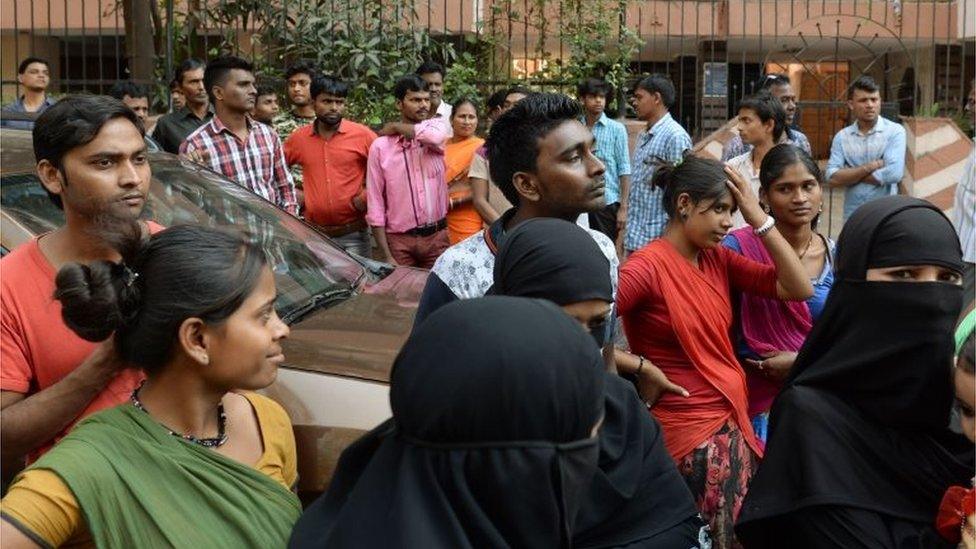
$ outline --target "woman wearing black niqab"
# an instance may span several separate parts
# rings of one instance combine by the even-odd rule
[[[962,271],[961,252],[955,232],[943,214],[926,201],[896,195],[871,202],[858,209],[847,222],[839,238],[835,280],[822,315],[801,350],[786,385],[771,409],[771,427],[764,460],[753,480],[735,531],[746,548],[788,547],[805,548],[937,548],[947,546],[933,527],[941,498],[950,485],[965,485],[973,475],[973,445],[948,429],[953,390],[950,374],[953,351],[952,330],[960,309],[962,289],[955,274]],[[921,271],[948,274],[925,281],[912,280]]]
[[[598,447],[595,432],[603,414],[604,369],[602,359],[582,329],[553,305],[540,300],[493,297],[451,303],[431,315],[410,337],[395,362],[391,376],[391,403],[393,418],[363,437],[343,453],[329,490],[306,511],[293,531],[289,547],[369,548],[570,547],[575,515],[597,464]]]
[[[604,419],[599,435],[600,449],[599,467],[584,498],[573,537],[574,547],[585,548],[617,547],[667,549],[685,549],[708,546],[707,538],[702,537],[705,524],[699,517],[691,494],[664,445],[660,426],[647,411],[631,384],[615,374],[606,373]],[[492,294],[548,299],[562,307],[588,328],[598,347],[606,341],[605,314],[590,318],[574,305],[591,302],[608,310],[613,301],[609,263],[591,236],[575,224],[560,219],[538,218],[522,223],[507,236],[496,257]],[[552,367],[559,368],[559,362],[551,362]]]

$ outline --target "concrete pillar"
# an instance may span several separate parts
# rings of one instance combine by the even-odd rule
[[[935,76],[935,47],[930,45],[928,46],[919,46],[917,54],[917,64],[915,69],[916,81],[916,85],[919,90],[920,95],[917,105],[917,109],[927,109],[936,101]]]

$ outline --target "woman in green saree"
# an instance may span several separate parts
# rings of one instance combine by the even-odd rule
[[[113,229],[123,263],[68,264],[58,272],[56,296],[67,326],[89,341],[106,341],[96,352],[116,353],[120,367],[140,367],[148,376],[128,403],[96,414],[80,423],[45,456],[19,475],[0,504],[0,534],[6,547],[96,546],[105,547],[283,547],[302,507],[291,489],[297,479],[295,445],[288,416],[278,404],[251,391],[270,386],[284,357],[280,345],[289,328],[275,315],[275,281],[262,250],[238,233],[191,225],[172,227],[145,239],[135,226]]]

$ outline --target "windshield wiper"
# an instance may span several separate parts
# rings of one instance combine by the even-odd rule
[[[356,289],[360,289],[366,278],[369,272],[368,270],[364,269],[357,277],[351,285],[351,288]]]
[[[282,315],[281,319],[285,324],[290,325],[300,320],[312,312],[353,296],[355,292],[352,288],[342,288],[327,290],[313,295],[306,301],[294,309]]]
[[[382,280],[391,274],[395,271],[395,267],[389,264],[360,256],[357,256],[368,271]]]

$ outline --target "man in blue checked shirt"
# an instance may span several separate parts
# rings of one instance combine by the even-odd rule
[[[592,132],[596,143],[595,155],[604,163],[606,170],[604,174],[606,206],[600,210],[588,214],[590,228],[597,230],[606,235],[619,246],[618,236],[626,221],[627,213],[627,198],[629,191],[631,169],[629,155],[627,131],[623,124],[608,117],[604,111],[612,88],[605,81],[595,78],[589,78],[580,82],[577,89],[579,99],[584,109],[584,115],[581,120]]]
[[[845,221],[860,205],[884,196],[897,194],[897,186],[903,177],[906,151],[906,132],[900,124],[886,119],[880,115],[881,101],[879,87],[872,78],[863,75],[853,83],[848,93],[848,105],[855,120],[853,124],[842,129],[834,136],[826,172],[830,187],[845,188],[844,215]]]
[[[662,205],[663,191],[652,186],[652,179],[656,165],[660,163],[675,163],[682,159],[685,150],[692,147],[691,138],[682,126],[670,116],[669,109],[675,100],[675,89],[668,77],[654,73],[640,81],[633,92],[632,103],[639,118],[647,123],[647,128],[639,134],[633,157],[631,183],[627,204],[624,250],[629,254],[641,248],[653,239],[660,237],[669,219]]]

